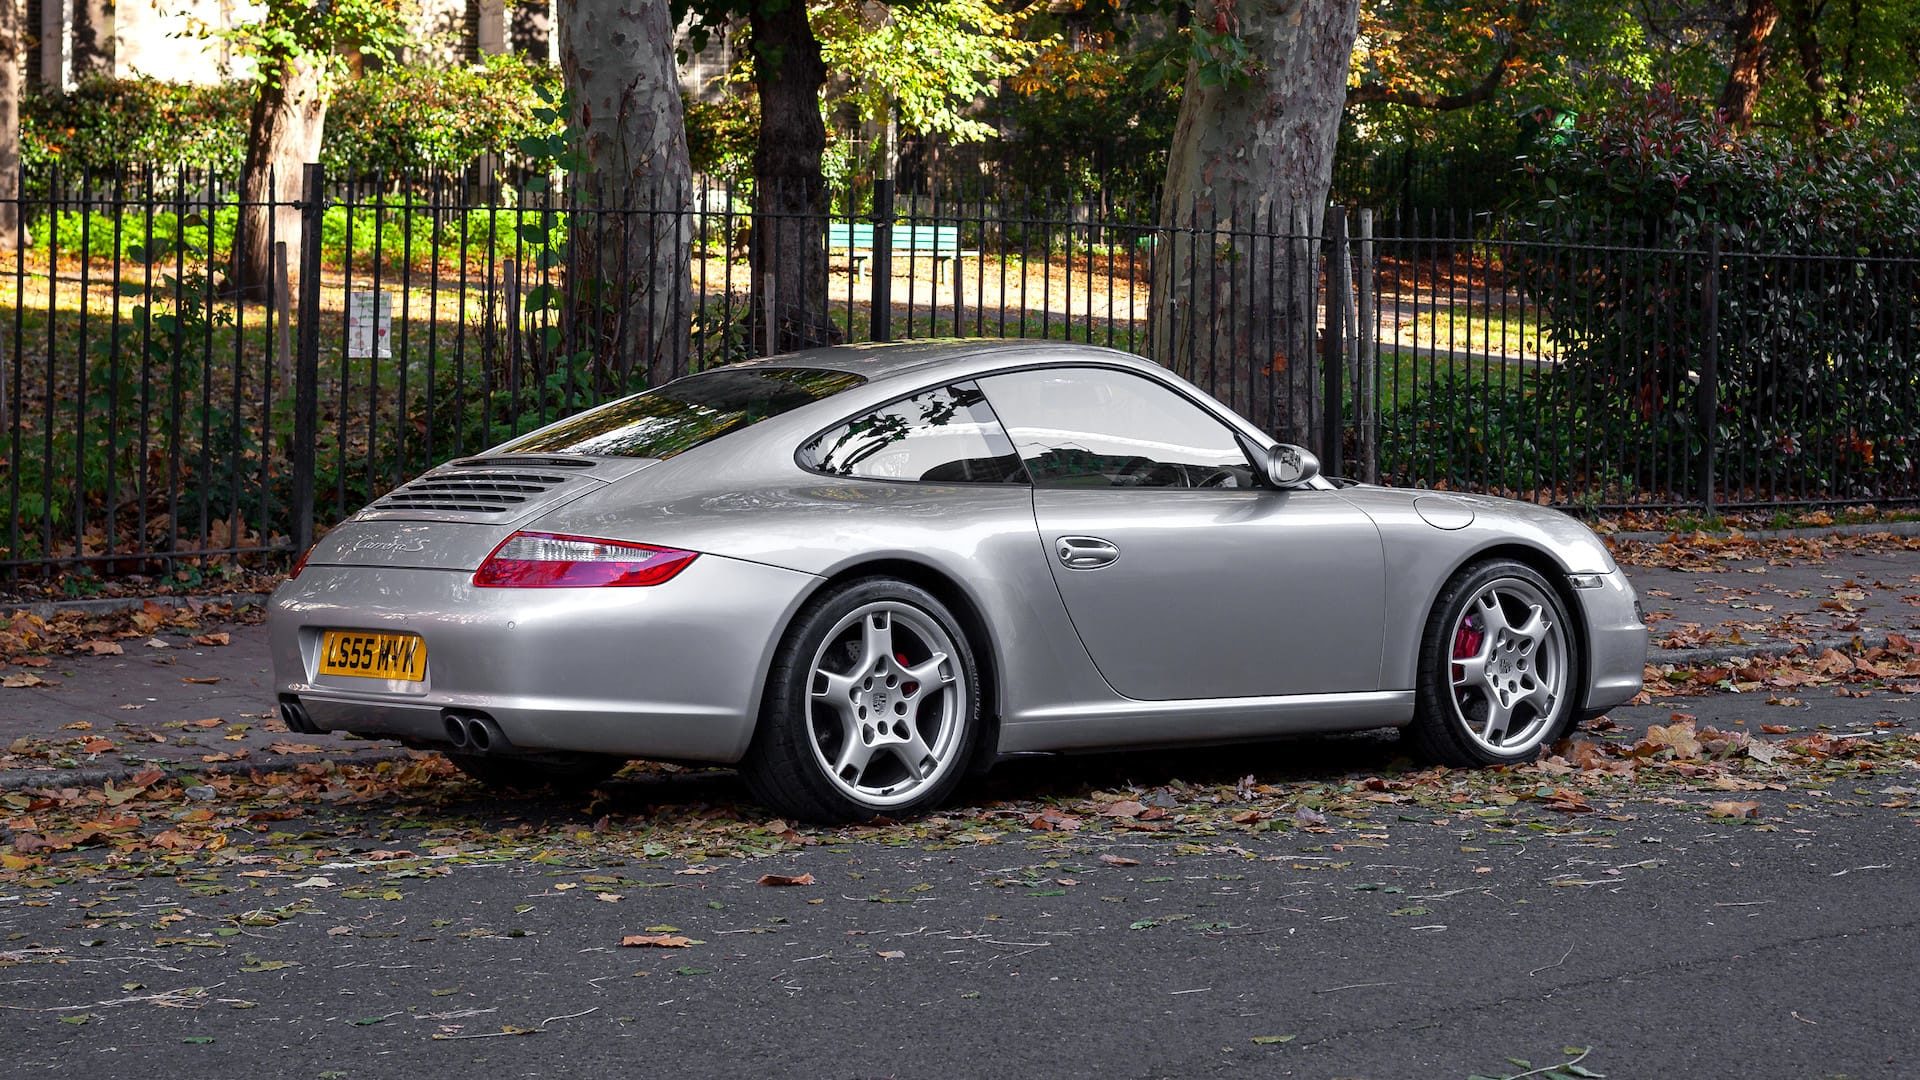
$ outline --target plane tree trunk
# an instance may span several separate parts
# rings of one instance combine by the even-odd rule
[[[1313,443],[1320,411],[1314,301],[1315,245],[1306,234],[1317,234],[1325,213],[1357,19],[1358,0],[1199,0],[1195,22],[1238,35],[1257,60],[1249,76],[1224,79],[1192,62],[1170,152],[1160,216],[1162,234],[1154,262],[1149,337],[1153,359],[1197,381],[1265,429],[1297,442]]]
[[[324,63],[321,57],[303,56],[283,60],[278,78],[262,82],[251,111],[241,184],[241,232],[227,286],[235,294],[260,301],[271,298],[273,245],[286,242],[290,269],[300,266],[300,210],[293,204],[302,197],[303,165],[318,161],[327,106]]]
[[[579,132],[588,167],[575,195],[585,197],[587,210],[576,216],[569,245],[571,311],[576,329],[588,331],[581,345],[594,350],[597,369],[630,389],[643,374],[647,385],[657,385],[685,372],[693,299],[691,289],[692,193],[690,165],[674,51],[674,28],[666,0],[562,0],[559,6],[561,70],[574,99],[571,125]]]

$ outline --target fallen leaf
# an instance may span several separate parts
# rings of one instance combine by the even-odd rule
[[[196,644],[204,646],[226,646],[230,644],[230,635],[226,632],[213,632],[195,636],[192,640]]]
[[[23,688],[52,685],[33,672],[21,672],[0,677],[0,687],[11,688]]]
[[[1129,857],[1111,854],[1103,854],[1099,856],[1100,861],[1109,865],[1119,867],[1139,865],[1139,860]]]
[[[623,936],[620,943],[622,947],[684,948],[692,944],[692,939],[684,936],[671,934],[636,934]]]
[[[1284,1044],[1294,1040],[1297,1035],[1287,1034],[1285,1035],[1265,1035],[1253,1037],[1252,1041],[1259,1045],[1269,1045]]]
[[[1709,812],[1714,816],[1741,819],[1757,818],[1759,815],[1760,803],[1751,801],[1717,801],[1709,804]]]
[[[804,886],[814,884],[814,879],[810,872],[797,875],[788,875],[766,874],[761,876],[757,883],[764,886]]]
[[[906,955],[904,951],[900,950],[887,950],[885,951],[879,951],[875,954],[879,957],[887,959],[903,959]]]
[[[182,679],[184,683],[203,685],[211,685],[219,683],[222,677],[214,676],[197,677],[195,676],[189,676]]]
[[[277,741],[270,744],[268,749],[276,753],[292,755],[315,754],[323,752],[322,748],[314,744]]]

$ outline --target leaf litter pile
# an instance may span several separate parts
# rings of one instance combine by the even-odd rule
[[[1889,532],[1792,537],[1754,538],[1737,531],[1726,534],[1697,532],[1675,533],[1655,542],[1603,536],[1618,563],[1624,566],[1710,573],[1725,572],[1731,564],[1756,561],[1772,567],[1824,563],[1839,553],[1856,552],[1920,551],[1920,536],[1904,536]]]
[[[0,617],[0,686],[11,688],[59,684],[45,673],[59,655],[123,655],[131,650],[162,649],[184,645],[221,646],[229,643],[229,632],[211,627],[259,624],[265,617],[260,606],[215,602],[169,605],[148,601],[140,606],[98,612],[62,611],[47,617],[21,609]]]

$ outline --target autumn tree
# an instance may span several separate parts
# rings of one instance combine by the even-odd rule
[[[692,190],[688,149],[673,41],[674,25],[666,0],[562,0],[559,7],[560,62],[570,101],[570,131],[553,137],[564,143],[577,139],[584,164],[582,183],[596,209],[573,235],[567,255],[579,276],[571,317],[590,322],[593,338],[612,351],[611,363],[624,381],[635,371],[645,372],[650,386],[669,378],[684,355],[692,300],[690,267]]]
[[[1302,241],[1274,243],[1259,233],[1317,231],[1325,213],[1356,28],[1358,0],[1278,0],[1239,8],[1234,0],[1203,0],[1197,4],[1183,102],[1169,155],[1159,220],[1170,242],[1155,257],[1149,334],[1154,358],[1182,374],[1205,376],[1240,413],[1297,441],[1310,441],[1317,427],[1312,301],[1301,286],[1310,275],[1311,252]],[[1279,411],[1267,412],[1269,389]]]
[[[256,95],[251,109],[241,183],[241,227],[227,286],[236,294],[265,299],[272,288],[272,245],[277,242],[287,243],[289,264],[298,265],[300,243],[299,212],[294,203],[301,197],[302,166],[318,160],[329,100],[336,82],[349,74],[358,58],[388,59],[407,38],[409,23],[405,0],[266,0],[257,18],[225,28],[199,27],[201,36],[226,40],[238,55],[250,59]]]

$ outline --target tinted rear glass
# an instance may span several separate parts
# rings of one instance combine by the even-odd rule
[[[503,447],[502,453],[559,453],[598,456],[666,458],[729,433],[865,383],[864,375],[816,369],[743,367],[718,369],[678,380],[656,389],[593,409]]]

